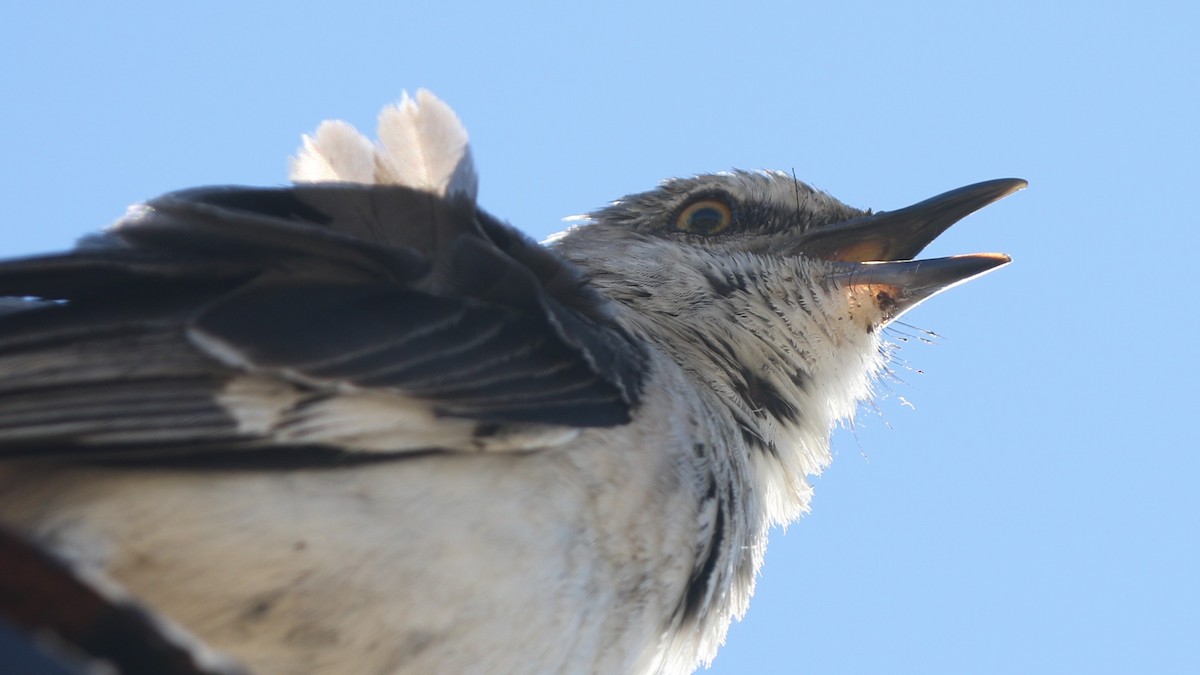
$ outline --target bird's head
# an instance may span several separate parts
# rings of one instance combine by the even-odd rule
[[[734,172],[670,180],[649,192],[629,196],[589,215],[587,225],[571,228],[553,241],[556,249],[584,269],[599,291],[628,308],[624,320],[711,388],[727,403],[741,426],[744,441],[760,458],[772,520],[786,522],[806,508],[810,489],[804,476],[818,473],[829,461],[828,436],[831,425],[852,416],[860,400],[870,397],[872,380],[886,361],[880,328],[930,296],[1009,262],[1006,255],[990,253],[915,261],[914,257],[937,236],[966,215],[1026,186],[1022,179],[1000,179],[964,187],[899,210],[874,213],[855,209],[781,172]]]

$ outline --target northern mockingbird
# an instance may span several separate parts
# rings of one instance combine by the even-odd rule
[[[977,183],[902,209],[876,213],[852,208],[784,173],[740,171],[680,178],[612,203],[542,246],[478,208],[465,133],[445,105],[424,93],[384,112],[376,146],[342,123],[328,123],[304,143],[289,189],[205,188],[169,194],[134,208],[112,228],[66,253],[0,263],[0,295],[11,296],[0,328],[0,519],[92,578],[101,577],[257,673],[686,673],[711,661],[732,620],[746,612],[771,526],[793,521],[809,508],[811,476],[828,465],[830,427],[851,416],[888,360],[881,329],[917,302],[1008,262],[1000,253],[912,260],[928,243],[960,218],[1026,185],[1016,178]]]

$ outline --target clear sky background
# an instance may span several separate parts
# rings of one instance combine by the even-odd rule
[[[784,169],[856,206],[890,210],[974,181],[1013,176],[1029,179],[1030,188],[969,218],[933,244],[926,256],[997,250],[1013,255],[1013,265],[931,300],[905,321],[945,337],[932,346],[911,338],[900,352],[910,369],[835,439],[836,461],[817,483],[813,514],[773,538],[756,597],[715,662],[713,673],[1200,673],[1199,444],[1196,439],[1197,187],[1200,182],[1200,6],[1193,2],[693,2],[608,4],[427,2],[330,2],[20,3],[8,8],[0,25],[1,255],[58,249],[120,216],[128,204],[169,190],[213,183],[281,184],[300,137],[326,118],[344,118],[370,133],[378,109],[404,91],[427,86],[455,108],[471,133],[484,206],[539,238],[561,227],[560,220],[672,176],[740,167]]]

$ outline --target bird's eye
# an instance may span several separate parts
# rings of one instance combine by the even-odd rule
[[[721,201],[709,198],[696,201],[680,211],[675,220],[675,230],[698,235],[709,236],[719,234],[724,231],[732,224],[733,218],[732,212],[728,205]]]

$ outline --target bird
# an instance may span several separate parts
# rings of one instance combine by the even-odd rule
[[[200,645],[255,673],[688,673],[712,662],[732,622],[746,613],[772,527],[793,522],[810,509],[812,478],[831,462],[830,430],[853,416],[888,368],[887,326],[924,299],[1011,262],[998,252],[918,259],[922,249],[961,218],[1027,185],[1014,178],[975,183],[893,211],[856,209],[784,172],[735,170],[673,179],[600,207],[541,244],[481,208],[466,131],[450,107],[425,90],[383,110],[375,144],[345,122],[326,122],[303,141],[287,187],[220,186],[176,191],[134,206],[116,224],[65,252],[0,262],[0,516],[2,525],[88,580],[99,579]]]

